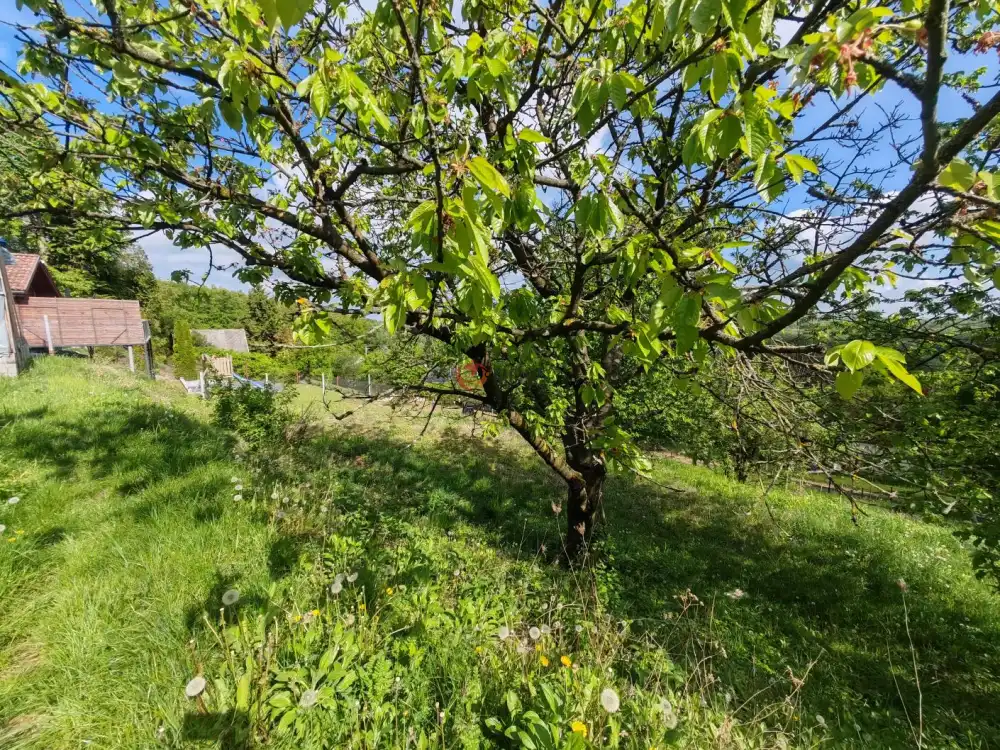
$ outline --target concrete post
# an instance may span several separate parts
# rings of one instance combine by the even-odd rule
[[[44,326],[47,346],[49,355],[55,355],[51,331],[49,317],[48,315],[43,315]]]
[[[132,373],[135,373],[135,369],[134,348],[132,345],[127,346],[129,364],[129,368]]]

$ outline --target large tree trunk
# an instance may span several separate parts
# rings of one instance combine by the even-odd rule
[[[600,455],[592,451],[584,449],[575,451],[569,462],[572,467],[582,478],[568,481],[566,552],[569,563],[580,563],[586,558],[595,527],[600,518],[602,508],[606,465]]]

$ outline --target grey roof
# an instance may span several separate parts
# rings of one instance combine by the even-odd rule
[[[204,341],[205,345],[224,350],[236,352],[249,352],[250,350],[245,329],[192,329],[192,333]]]

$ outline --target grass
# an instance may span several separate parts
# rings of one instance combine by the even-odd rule
[[[783,747],[933,747],[1000,746],[1000,600],[969,572],[968,551],[943,527],[874,508],[856,524],[836,497],[775,491],[731,481],[702,467],[658,460],[651,480],[616,475],[608,485],[606,532],[599,541],[599,563],[586,573],[569,573],[556,564],[561,523],[552,510],[563,489],[512,435],[489,440],[454,408],[415,420],[416,405],[397,411],[379,402],[319,431],[300,428],[293,442],[266,456],[245,455],[234,437],[211,426],[206,405],[164,384],[149,384],[112,368],[46,359],[18,381],[0,383],[0,502],[17,495],[20,504],[0,507],[4,541],[0,543],[0,748],[245,747],[260,744],[276,747],[526,746],[521,733],[541,748],[546,737],[526,711],[561,729],[559,747],[584,746],[572,723],[581,721],[597,746]],[[201,670],[211,685],[199,703],[184,698],[184,684]],[[607,685],[618,691],[623,709],[610,716],[599,707],[598,692]],[[221,594],[232,587],[242,592],[238,609],[220,615]],[[293,406],[320,418],[314,395],[302,389]],[[322,712],[300,708],[308,686],[318,687]],[[672,731],[658,707],[666,697],[680,718]],[[360,577],[333,595],[329,584],[352,570]],[[336,667],[316,671],[332,643]],[[545,624],[552,631],[532,642],[527,629]],[[234,501],[233,477],[241,480],[243,501]],[[576,668],[558,666],[564,654]]]

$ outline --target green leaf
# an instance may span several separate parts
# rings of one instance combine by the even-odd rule
[[[854,372],[842,371],[836,376],[835,387],[839,395],[846,400],[850,400],[863,383],[864,376],[864,372]]]
[[[722,11],[722,0],[700,0],[691,15],[690,22],[692,29],[699,34],[706,34],[715,28]]]
[[[312,4],[311,0],[276,0],[277,8],[277,12],[285,29],[289,29],[299,23],[305,16]]]
[[[624,109],[628,94],[625,81],[621,75],[616,73],[612,75],[609,81],[609,90],[611,102],[619,112]]]
[[[261,10],[262,16],[266,23],[268,31],[273,30],[278,18],[278,14],[276,0],[257,0],[257,3]]]
[[[784,156],[785,165],[789,173],[797,183],[801,183],[805,170],[815,174],[819,174],[818,167],[813,160],[803,156],[789,153]]]
[[[710,93],[712,99],[714,103],[718,103],[728,90],[730,81],[728,61],[725,53],[717,53],[713,59]]]
[[[721,158],[727,158],[733,151],[743,134],[742,124],[739,118],[730,114],[726,114],[722,119],[718,128],[718,132],[716,145],[717,149],[717,156]]]
[[[473,32],[469,37],[466,43],[466,48],[471,52],[475,52],[480,49],[483,43],[483,39],[477,32]]]
[[[845,345],[840,351],[840,356],[843,363],[850,371],[855,372],[871,364],[876,355],[876,349],[873,343],[869,341],[859,340],[854,340]]]
[[[238,132],[242,129],[243,121],[240,110],[228,100],[220,100],[218,104],[221,115],[229,127]]]
[[[488,189],[494,192],[499,193],[509,198],[511,194],[509,186],[503,176],[482,156],[477,156],[468,161],[468,165],[472,174],[479,183]]]
[[[538,131],[529,128],[525,128],[518,132],[517,138],[520,140],[531,143],[550,143],[552,140],[546,137]]]
[[[938,179],[940,185],[962,191],[967,191],[972,187],[975,182],[976,173],[973,167],[962,159],[955,159],[943,170]]]
[[[310,93],[310,103],[314,113],[318,119],[324,119],[329,112],[331,100],[330,99],[330,92],[324,77],[318,74],[313,82]]]
[[[748,7],[748,0],[723,0],[723,11],[727,23],[732,29],[738,33],[741,31]]]
[[[896,360],[879,353],[878,357],[880,362],[884,365],[894,377],[915,391],[918,395],[923,395],[922,387],[917,378],[907,371],[903,364]]]

